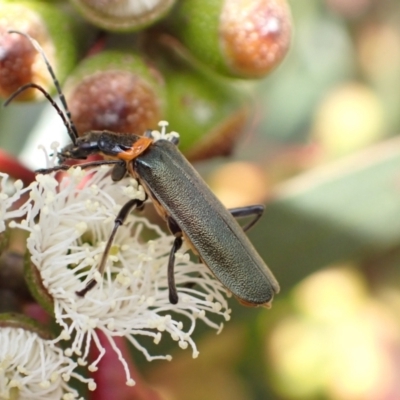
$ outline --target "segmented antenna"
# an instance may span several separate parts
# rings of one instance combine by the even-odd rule
[[[74,134],[72,130],[70,130],[70,126],[69,123],[70,123],[65,114],[63,111],[44,88],[39,85],[35,83],[29,83],[22,86],[18,89],[4,102],[3,106],[5,107],[16,97],[21,93],[26,90],[30,88],[34,88],[39,90],[56,110],[59,115],[63,121],[64,124],[67,128],[69,132],[70,136]]]
[[[41,56],[44,61],[51,76],[59,97],[62,105],[65,111],[65,115],[62,111],[46,91],[40,86],[34,83],[30,83],[25,85],[21,87],[9,97],[5,103],[6,105],[19,94],[25,90],[29,88],[35,88],[41,91],[50,102],[57,111],[61,117],[67,129],[69,135],[74,145],[78,136],[77,130],[74,124],[64,95],[62,91],[58,80],[55,75],[53,68],[52,68],[48,59],[39,43],[29,35],[23,32],[15,30],[9,30],[8,32],[9,34],[14,33],[21,35],[27,38],[31,43],[36,50]]]

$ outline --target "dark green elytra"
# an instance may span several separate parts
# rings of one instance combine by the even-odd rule
[[[132,161],[134,170],[151,198],[161,205],[165,212],[175,220],[202,260],[208,267],[219,281],[242,303],[248,305],[269,305],[273,298],[274,294],[279,292],[279,285],[272,273],[254,248],[242,229],[231,214],[221,203],[211,191],[204,181],[173,143],[165,140],[159,140],[151,145],[148,150]]]

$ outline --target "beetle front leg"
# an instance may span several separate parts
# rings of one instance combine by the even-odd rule
[[[234,208],[229,209],[229,212],[236,218],[252,216],[254,216],[254,219],[247,224],[247,225],[243,227],[243,230],[246,231],[256,224],[256,223],[261,217],[263,213],[265,208],[264,205],[253,205],[249,206]]]
[[[75,168],[80,167],[81,169],[85,169],[91,167],[105,165],[114,165],[121,162],[118,160],[99,160],[97,161],[89,162],[85,163],[72,165],[68,165],[64,164],[49,168],[41,169],[36,170],[35,172],[39,174],[48,174],[52,172],[61,171],[66,171],[72,168]]]
[[[100,262],[98,266],[98,271],[102,277],[103,275],[108,255],[110,251],[114,238],[119,227],[122,225],[133,208],[142,208],[145,200],[131,199],[122,207],[117,216],[114,222],[114,226],[106,245],[105,249],[102,255]],[[91,279],[82,290],[75,292],[78,296],[82,297],[94,287],[97,283],[96,279]]]

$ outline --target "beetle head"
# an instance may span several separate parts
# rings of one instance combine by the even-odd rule
[[[72,143],[66,146],[59,152],[58,157],[60,162],[63,162],[68,159],[86,159],[89,155],[94,154],[99,152],[99,140],[100,132],[93,131],[86,134],[78,138],[75,143]]]

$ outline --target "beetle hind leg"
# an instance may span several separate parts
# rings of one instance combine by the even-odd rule
[[[175,262],[175,255],[182,245],[183,241],[182,236],[175,238],[173,245],[170,252],[168,264],[168,280],[169,296],[169,300],[171,304],[177,304],[179,299],[175,282],[174,270]]]
[[[255,225],[261,217],[263,213],[265,208],[264,205],[253,205],[249,206],[234,208],[229,209],[229,212],[236,218],[246,217],[253,216],[254,218],[248,224],[243,227],[243,229],[245,232]]]
[[[176,222],[173,218],[169,217],[167,221],[168,222],[168,226],[171,232],[175,237],[173,245],[170,252],[168,263],[168,270],[167,274],[168,278],[169,300],[171,304],[177,304],[179,299],[175,282],[174,270],[175,262],[175,255],[177,251],[181,248],[183,241],[182,235],[182,231]]]

